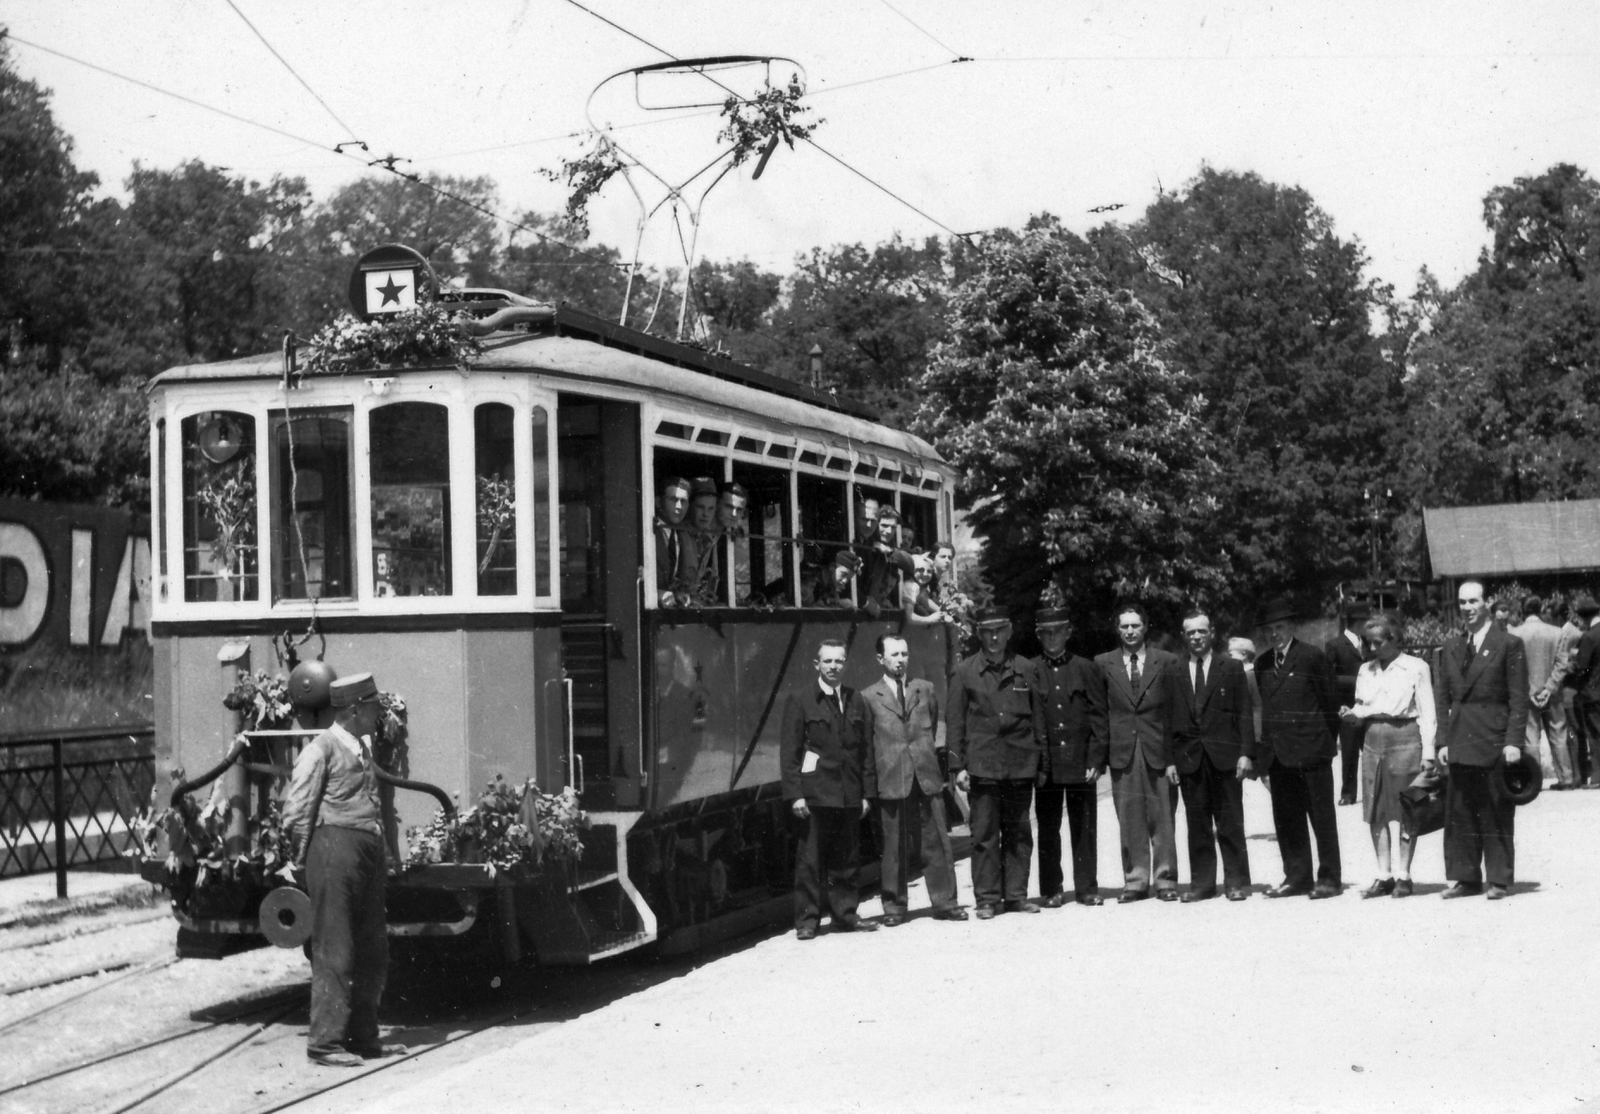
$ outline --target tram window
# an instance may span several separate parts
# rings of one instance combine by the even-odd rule
[[[820,454],[814,451],[808,450],[803,450],[800,454],[800,463],[821,466],[822,462],[822,458]]]
[[[940,539],[937,524],[937,503],[935,499],[901,494],[900,547],[910,552],[930,552]]]
[[[663,436],[668,436],[690,441],[692,434],[692,428],[677,422],[662,420],[657,427],[657,433]]]
[[[165,527],[167,511],[166,503],[167,483],[167,424],[165,419],[159,419],[156,424],[157,432],[157,447],[156,451],[154,515],[155,521],[153,538],[158,556],[159,583],[164,600],[168,582],[168,549]]]
[[[735,440],[734,450],[760,455],[765,447],[765,442],[761,440],[744,436],[740,436]]]
[[[729,438],[729,433],[707,428],[700,430],[695,439],[697,443],[712,445],[722,447],[728,446]]]
[[[802,473],[797,476],[800,525],[802,606],[851,605],[851,598],[839,594],[833,579],[832,567],[839,552],[848,548],[847,488],[844,481]]]
[[[272,491],[271,540],[276,598],[298,599],[352,596],[350,410],[295,410],[291,422],[281,410],[272,415],[273,452],[271,476]]]
[[[773,444],[767,450],[767,456],[787,460],[793,459],[795,451],[793,447],[779,444]]]
[[[475,407],[474,420],[478,594],[486,596],[515,595],[517,584],[516,497],[514,459],[514,414],[511,406],[501,403],[486,403]]]
[[[535,405],[532,410],[532,435],[534,518],[534,555],[535,595],[542,597],[551,595],[550,504],[549,424],[546,407]]]
[[[693,495],[688,499],[677,522],[672,522],[662,502],[662,490],[673,478],[693,482],[710,480],[719,494],[724,487],[725,462],[721,457],[657,447],[652,457],[656,490],[652,496],[653,518],[652,542],[656,566],[657,600],[664,606],[725,606],[728,597],[721,571],[723,554],[714,502],[701,497],[698,518]]]
[[[259,598],[259,548],[257,538],[255,419],[243,414],[218,411],[193,415],[182,422],[183,558],[184,600],[195,602],[254,600]]]
[[[733,465],[733,482],[744,489],[747,502],[737,528],[727,531],[733,555],[730,567],[734,582],[734,598],[738,606],[791,606],[795,601],[788,549],[791,544],[790,475],[788,471],[735,461]]]
[[[379,597],[447,596],[451,591],[450,546],[449,410],[440,404],[403,402],[376,408],[369,415],[371,486],[372,568],[374,594]]]
[[[599,402],[564,398],[558,410],[559,498],[560,589],[563,608],[570,612],[603,613],[604,570],[602,560],[605,544],[604,517],[598,512],[604,503],[604,470]]]

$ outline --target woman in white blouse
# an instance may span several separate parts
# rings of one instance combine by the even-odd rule
[[[1401,825],[1400,793],[1421,771],[1423,764],[1435,762],[1437,720],[1429,667],[1424,661],[1402,652],[1399,624],[1383,614],[1369,620],[1364,630],[1375,657],[1361,666],[1357,676],[1354,706],[1341,707],[1340,714],[1345,721],[1366,723],[1362,759],[1362,796],[1365,818],[1370,825],[1377,862],[1377,877],[1361,896],[1365,898],[1387,895],[1404,898],[1414,892],[1409,870],[1415,846]],[[1398,864],[1392,866],[1391,850],[1397,849]]]

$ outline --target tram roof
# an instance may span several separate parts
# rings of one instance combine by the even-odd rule
[[[539,371],[587,382],[604,382],[662,392],[688,400],[736,409],[792,424],[872,442],[930,460],[941,459],[929,443],[911,434],[879,424],[872,409],[697,349],[616,325],[566,305],[553,310],[551,324],[531,334],[501,332],[484,338],[485,351],[473,364],[478,369]],[[246,379],[278,379],[282,373],[282,355],[271,353],[218,362],[176,366],[153,377],[150,385]],[[447,365],[389,369],[400,374],[437,370]],[[837,417],[824,422],[816,410],[832,411]]]

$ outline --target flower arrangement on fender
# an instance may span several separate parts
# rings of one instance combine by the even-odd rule
[[[414,366],[448,360],[464,373],[483,350],[482,344],[462,327],[471,316],[432,301],[398,313],[364,322],[346,312],[312,336],[308,343],[303,368],[306,375],[328,375]]]
[[[534,872],[549,862],[575,863],[582,853],[581,833],[590,825],[571,786],[554,795],[542,791],[532,779],[514,785],[498,774],[488,784],[477,803],[448,819],[441,809],[427,825],[407,831],[409,850],[403,870],[436,863],[465,863],[485,865],[492,877],[502,871]]]

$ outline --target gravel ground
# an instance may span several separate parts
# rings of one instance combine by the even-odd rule
[[[515,1044],[377,1097],[354,1085],[329,1109],[428,1114],[446,1109],[659,1110],[1037,1109],[1051,1104],[1095,1111],[1552,1111],[1585,1108],[1600,1089],[1600,993],[1592,937],[1600,904],[1588,855],[1600,817],[1600,793],[1549,793],[1519,815],[1519,885],[1512,901],[1443,901],[1441,837],[1425,837],[1415,865],[1418,897],[1362,901],[1356,891],[1371,878],[1371,850],[1358,807],[1339,809],[1347,891],[1340,899],[1117,905],[950,924],[919,918],[896,930],[798,943],[791,934],[772,937]],[[1247,823],[1257,884],[1281,878],[1265,791],[1253,784],[1247,794]],[[1110,802],[1101,801],[1101,880],[1120,879]]]

